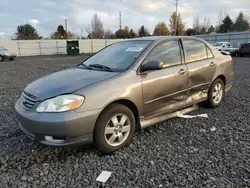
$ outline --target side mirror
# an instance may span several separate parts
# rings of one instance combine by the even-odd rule
[[[155,60],[150,60],[146,62],[142,67],[142,71],[146,72],[145,71],[155,70],[159,70],[163,68],[163,62],[162,62]]]
[[[225,45],[223,45],[222,48],[225,48]]]

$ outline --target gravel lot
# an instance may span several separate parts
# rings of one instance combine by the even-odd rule
[[[94,181],[103,169],[114,172],[104,187],[246,187],[250,186],[250,58],[235,59],[235,68],[236,78],[234,87],[227,95],[221,107],[214,109],[201,108],[192,114],[208,113],[209,118],[184,119],[178,118],[172,119],[165,122],[136,133],[133,142],[130,146],[111,155],[103,156],[95,149],[91,145],[80,148],[56,148],[44,146],[30,140],[19,130],[14,110],[14,104],[24,87],[33,80],[47,74],[70,67],[85,57],[50,56],[46,57],[17,58],[14,62],[5,61],[0,63],[0,183],[1,187],[101,187],[101,183]],[[211,129],[213,126],[217,130]]]

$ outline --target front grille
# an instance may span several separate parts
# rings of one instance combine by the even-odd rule
[[[25,92],[23,92],[21,98],[21,103],[25,109],[29,110],[33,108],[37,101],[37,98],[33,96],[32,95]]]

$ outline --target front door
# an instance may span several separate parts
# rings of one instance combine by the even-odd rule
[[[150,71],[147,73],[141,75],[142,83],[143,99],[143,103],[144,116],[145,118],[149,117],[163,113],[168,113],[185,106],[185,101],[187,97],[187,68],[183,61],[179,40],[169,40],[164,42],[157,45],[151,52],[144,62],[151,60],[155,60],[160,61],[164,63],[164,68],[160,70]]]
[[[202,42],[197,40],[191,39],[184,39],[182,41],[185,52],[185,57],[186,63],[188,70],[188,96],[187,104],[192,103],[194,103],[205,100],[207,97],[207,93],[210,85],[213,80],[216,68],[216,62],[214,57],[210,49]]]

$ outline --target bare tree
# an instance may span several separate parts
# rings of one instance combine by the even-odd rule
[[[203,26],[205,28],[206,32],[210,26],[210,19],[205,16]]]
[[[86,30],[88,31],[88,32],[91,36],[91,38],[96,39],[102,39],[104,37],[104,33],[103,24],[97,13],[95,13],[92,18],[91,23],[91,28]]]
[[[200,34],[206,34],[208,31],[211,25],[210,26],[211,23],[209,18],[205,17],[204,20],[204,21],[201,26],[200,30]]]
[[[107,29],[104,34],[105,39],[111,39],[115,38],[115,36],[113,32],[109,29]]]
[[[218,17],[218,19],[216,27],[216,31],[219,31],[219,29],[222,24],[223,16],[222,15],[223,13],[221,9]]]
[[[194,30],[199,33],[201,28],[200,21],[199,20],[199,16],[195,16],[194,18],[193,27]]]

